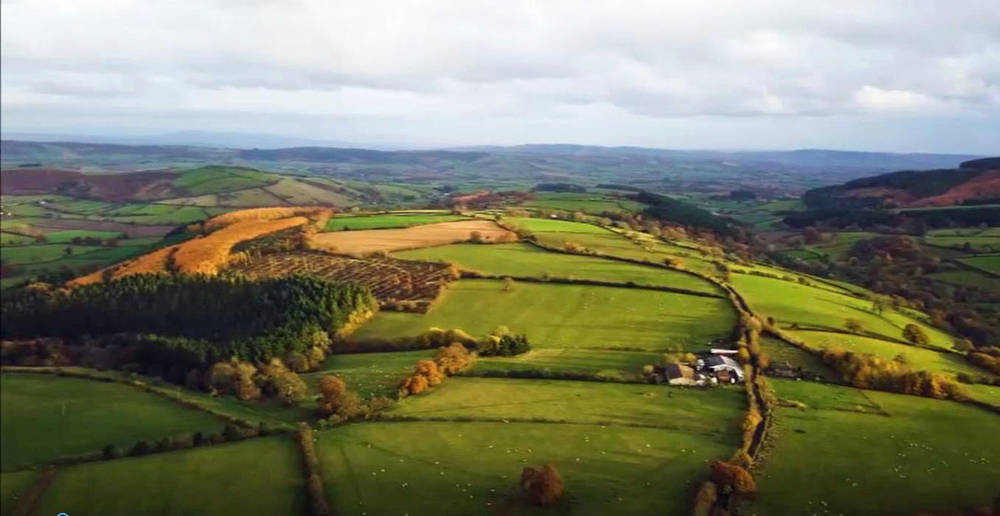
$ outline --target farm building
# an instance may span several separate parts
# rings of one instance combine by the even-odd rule
[[[701,381],[703,384],[703,378],[699,375],[695,373],[694,369],[688,366],[679,364],[668,364],[663,369],[663,374],[666,381],[671,385],[698,385]]]
[[[722,383],[735,383],[744,381],[744,375],[741,367],[739,363],[725,355],[712,354],[698,359],[696,363],[696,370],[716,378]]]

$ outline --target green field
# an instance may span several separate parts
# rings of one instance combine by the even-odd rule
[[[490,373],[499,374],[529,371],[537,372],[585,374],[617,379],[634,379],[644,365],[658,363],[662,355],[658,353],[627,351],[570,349],[534,349],[524,354],[513,357],[481,357],[473,367],[472,374],[481,374]]]
[[[859,241],[874,238],[877,234],[869,232],[838,232],[825,234],[825,241],[815,244],[806,245],[803,249],[786,251],[783,254],[804,259],[808,259],[804,253],[810,253],[815,258],[826,257],[833,261],[839,261],[847,259],[849,252],[854,244]]]
[[[932,345],[946,349],[951,349],[952,339],[946,333],[914,319],[888,309],[881,315],[871,312],[871,302],[851,296],[839,294],[833,291],[772,278],[746,274],[733,274],[731,281],[736,290],[742,295],[758,315],[775,318],[782,327],[794,322],[804,327],[843,329],[846,319],[851,318],[859,320],[867,331],[898,340],[902,339],[901,333],[904,325],[912,323],[922,327],[930,339]]]
[[[174,181],[175,186],[185,189],[193,196],[260,187],[276,182],[278,178],[270,174],[264,173],[256,170],[238,167],[212,166],[207,166],[183,172],[181,176]]]
[[[31,244],[35,242],[34,238],[17,234],[9,233],[3,232],[5,233],[0,233],[0,246],[11,246]]]
[[[524,201],[523,206],[531,208],[571,211],[578,211],[590,214],[597,215],[606,212],[618,213],[625,212],[640,212],[646,205],[627,199],[615,199],[592,193],[583,193],[561,192],[559,193],[537,193],[535,199]]]
[[[467,244],[460,244],[405,251],[395,254],[397,258],[427,261],[443,261],[457,264],[460,268],[490,275],[506,276],[567,278],[670,287],[709,293],[722,293],[717,286],[696,276],[686,273],[587,256],[554,253],[529,244],[518,243],[486,246]]]
[[[585,382],[451,378],[431,393],[407,398],[388,414],[409,418],[458,418],[454,421],[415,421],[354,424],[319,433],[319,443],[329,496],[336,514],[488,514],[496,512],[516,514],[688,514],[692,489],[707,475],[706,461],[727,458],[738,445],[738,422],[746,401],[742,389],[683,390],[645,385],[596,384]],[[545,511],[525,504],[516,484],[523,466],[547,463],[557,466],[565,481],[565,499]]]
[[[963,372],[976,376],[986,376],[991,374],[987,371],[974,366],[957,353],[949,352],[940,352],[882,340],[854,335],[811,331],[788,331],[795,337],[816,349],[833,348],[838,347],[858,353],[871,354],[889,361],[902,354],[904,361],[914,369],[953,375]]]
[[[959,261],[976,268],[990,272],[994,274],[1000,275],[1000,255],[988,255],[984,256],[977,256],[958,259]],[[1000,241],[998,241],[998,248],[1000,248]]]
[[[952,402],[804,382],[772,380],[779,397],[804,402],[805,408],[778,408],[773,440],[774,447],[756,478],[760,492],[745,513],[763,516],[797,514],[877,514],[881,515],[946,514],[957,509],[990,504],[1000,483],[1000,468],[995,464],[1000,453],[1000,418],[982,409]]]
[[[431,358],[435,350],[419,350],[417,351],[381,353],[368,353],[333,355],[328,357],[322,368],[318,371],[301,375],[308,385],[315,388],[321,376],[328,375],[336,375],[345,381],[349,389],[357,393],[363,398],[370,398],[376,396],[394,397],[401,381],[412,372],[417,361]]]
[[[118,515],[152,514],[169,515],[305,514],[307,510],[306,490],[301,455],[290,436],[254,439],[242,442],[153,455],[139,458],[124,458],[113,461],[80,465],[61,470],[38,504],[34,514],[46,515],[64,512],[69,514]]]
[[[512,291],[506,292],[502,281],[486,280],[463,280],[450,284],[426,314],[381,312],[353,335],[359,339],[415,336],[430,327],[460,328],[474,336],[482,337],[503,325],[518,333],[526,333],[533,346],[540,348],[632,348],[652,351],[702,349],[711,347],[713,341],[728,339],[736,319],[734,310],[727,299],[710,298],[665,292],[624,288],[558,284],[516,283]]]
[[[33,482],[36,476],[36,471],[20,471],[22,472],[0,473],[0,516],[8,516],[13,514],[14,505],[18,499]]]
[[[415,213],[413,214],[395,214],[360,216],[332,217],[327,223],[325,230],[330,231],[379,229],[412,227],[418,225],[465,220],[467,217],[445,213]]]
[[[696,433],[727,434],[738,429],[737,420],[746,404],[746,395],[742,388],[691,389],[683,390],[668,387],[642,384],[603,383],[557,380],[452,377],[425,395],[410,396],[385,412],[386,416],[424,419],[459,418],[480,421],[525,420],[598,425],[646,426]]]
[[[502,220],[518,227],[534,232],[582,233],[611,234],[611,231],[596,225],[578,222],[567,221],[556,219],[530,218],[507,217]]]
[[[768,358],[772,366],[782,366],[789,365],[793,367],[800,367],[806,373],[810,375],[817,375],[829,381],[840,382],[840,375],[824,364],[820,358],[813,354],[778,339],[764,336],[760,339],[761,349]]]
[[[19,246],[5,247],[2,252],[4,261],[13,264],[33,264],[51,262],[67,256],[66,249],[69,248],[72,250],[71,256],[83,255],[103,248],[98,246],[91,246],[56,244],[38,244]]]
[[[129,447],[139,440],[155,440],[196,431],[216,432],[222,429],[222,421],[202,411],[186,408],[135,388],[114,383],[41,375],[4,374],[0,378],[0,409],[2,430],[0,440],[3,451],[0,469],[7,471],[44,463],[53,459],[99,451],[107,444]]]

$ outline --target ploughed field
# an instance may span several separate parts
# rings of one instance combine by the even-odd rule
[[[493,221],[479,220],[462,221],[420,225],[403,229],[391,229],[356,231],[339,231],[322,233],[315,236],[315,242],[317,246],[339,253],[350,254],[369,254],[381,251],[387,252],[460,242],[470,240],[476,231],[484,242],[495,242],[514,236],[511,232],[498,226]]]

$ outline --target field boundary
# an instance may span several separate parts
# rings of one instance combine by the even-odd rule
[[[55,478],[58,470],[54,467],[45,467],[38,475],[30,485],[18,494],[18,498],[11,506],[11,516],[26,516],[31,515],[41,498],[51,485]]]
[[[548,279],[530,276],[490,275],[468,270],[461,270],[462,279],[474,279],[497,280],[511,279],[511,280],[529,283],[582,285],[617,288],[628,288],[644,290],[649,290],[720,299],[725,299],[724,295],[696,291],[674,287],[639,284],[632,282],[612,282],[599,280],[577,279],[553,277]]]

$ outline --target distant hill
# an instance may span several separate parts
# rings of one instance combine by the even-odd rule
[[[874,208],[918,208],[951,206],[963,204],[980,204],[1000,197],[1000,158],[986,158],[963,162],[959,168],[918,171],[904,171],[853,180],[840,185],[809,190],[802,198],[809,208],[851,207]]]

